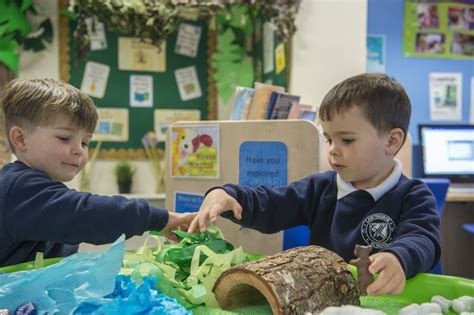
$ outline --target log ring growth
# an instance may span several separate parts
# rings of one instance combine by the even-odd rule
[[[262,294],[272,309],[273,314],[303,314],[307,312],[319,312],[329,306],[352,305],[359,305],[359,291],[350,271],[342,258],[333,252],[318,246],[311,245],[292,249],[261,259],[254,261],[226,270],[217,280],[213,289],[217,300],[223,309],[231,309],[255,303],[262,299]]]

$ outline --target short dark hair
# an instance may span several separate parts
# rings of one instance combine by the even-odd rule
[[[403,129],[405,142],[409,125],[411,113],[411,104],[408,96],[404,88],[397,80],[382,73],[363,73],[349,78],[335,85],[325,96],[319,110],[319,119],[322,121],[331,121],[334,114],[342,115],[355,106],[361,109],[362,113],[375,128],[379,134],[387,132],[395,128]]]
[[[87,131],[93,133],[97,124],[98,116],[96,106],[89,96],[82,91],[64,82],[52,79],[15,79],[7,84],[2,92],[0,99],[0,104],[5,115],[5,126],[7,135],[12,127],[16,125],[26,128],[30,128],[54,123],[58,116],[63,115],[69,117],[74,125]]]

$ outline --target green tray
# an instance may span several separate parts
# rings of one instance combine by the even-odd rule
[[[375,309],[383,311],[390,315],[392,314],[396,315],[401,308],[413,303],[422,303],[431,301],[432,296],[439,295],[451,300],[461,296],[474,296],[474,280],[459,277],[421,273],[407,281],[403,293],[397,296],[392,296],[386,295],[374,297],[370,296],[362,297],[361,302],[362,307]],[[267,303],[262,304],[247,306],[230,311],[226,311],[219,309],[203,307],[198,307],[193,309],[193,313],[197,315],[205,314],[214,315],[249,314],[272,314],[271,309]],[[0,268],[0,273],[8,273],[34,269],[34,262],[28,262]],[[62,258],[50,258],[43,261],[44,266],[48,266],[57,263]],[[263,255],[247,253],[249,260],[253,260],[264,257]],[[349,265],[354,277],[358,276],[355,266]],[[456,314],[454,311],[448,314]]]

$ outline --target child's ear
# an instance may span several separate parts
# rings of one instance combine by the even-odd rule
[[[22,128],[18,126],[13,126],[9,131],[9,138],[16,151],[21,151],[25,150],[26,147],[25,142],[25,130]]]
[[[388,141],[386,149],[386,153],[389,155],[394,155],[401,149],[403,142],[404,137],[404,133],[402,129],[398,128],[393,128],[388,134]]]

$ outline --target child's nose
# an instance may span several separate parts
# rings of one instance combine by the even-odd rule
[[[84,149],[81,142],[77,143],[74,143],[72,146],[71,150],[74,155],[83,155],[84,153]]]

